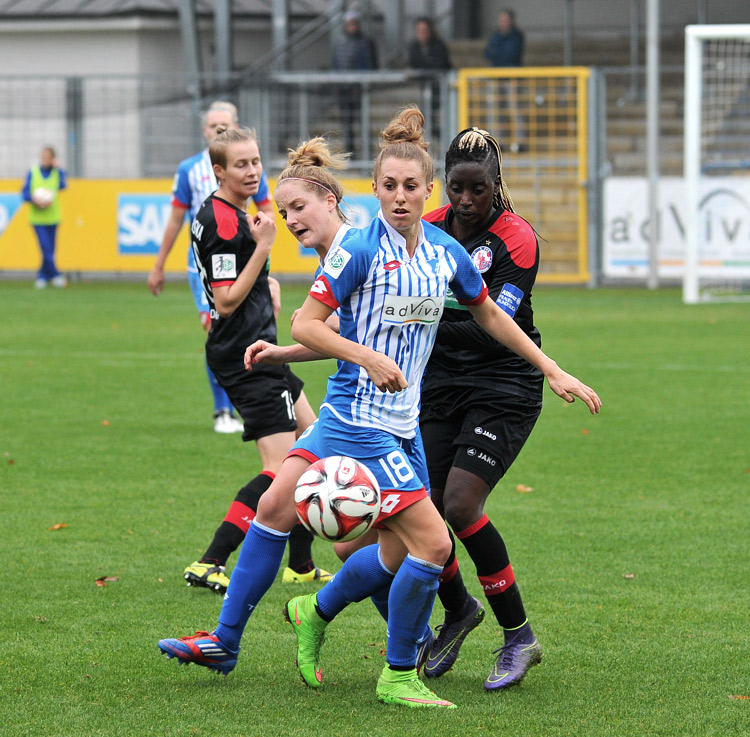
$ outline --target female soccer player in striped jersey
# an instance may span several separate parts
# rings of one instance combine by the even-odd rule
[[[200,632],[189,638],[162,640],[159,647],[168,655],[227,673],[235,667],[240,639],[250,616],[276,575],[287,535],[296,519],[292,495],[298,478],[315,459],[336,454],[349,455],[367,464],[381,486],[382,505],[379,546],[369,546],[353,554],[317,599],[300,598],[289,601],[286,613],[298,633],[300,674],[312,688],[322,684],[318,658],[326,623],[350,601],[359,601],[390,585],[387,660],[375,690],[379,701],[410,707],[454,707],[425,687],[416,674],[417,644],[424,636],[442,569],[451,549],[449,533],[427,492],[426,466],[418,427],[419,387],[448,289],[465,305],[488,332],[539,367],[555,392],[570,401],[577,395],[595,412],[601,403],[594,391],[560,369],[487,296],[487,289],[465,250],[450,236],[419,219],[432,189],[433,167],[423,136],[424,117],[417,108],[406,108],[384,130],[382,148],[374,166],[373,189],[382,207],[373,224],[362,230],[351,230],[328,252],[325,262],[294,322],[292,336],[315,355],[337,357],[340,368],[330,380],[318,422],[297,441],[267,493],[261,499],[225,598],[217,629],[211,634]],[[325,323],[336,309],[340,317],[340,334]],[[282,173],[276,195],[283,199],[285,185]],[[337,199],[334,189],[326,205],[333,209]],[[302,176],[288,184],[299,184]]]

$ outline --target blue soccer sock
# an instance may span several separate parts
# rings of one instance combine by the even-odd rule
[[[371,595],[371,601],[387,624],[388,619],[388,603],[390,592],[390,587],[392,583],[392,578],[388,585],[382,588],[377,592]]]
[[[257,522],[253,521],[248,531],[236,565],[232,573],[219,618],[219,624],[215,632],[220,641],[227,647],[234,651],[238,650],[242,635],[251,614],[273,582],[281,564],[289,534],[276,531]]]
[[[393,581],[389,598],[389,610],[387,652],[388,665],[400,668],[416,667],[417,645],[425,636],[439,583],[438,578],[442,571],[443,567],[416,558],[408,554],[402,564]]]
[[[350,556],[333,578],[317,594],[318,609],[325,619],[330,621],[350,603],[361,601],[388,586],[393,579],[394,574],[387,569],[381,560],[379,545],[373,544],[359,550]]]
[[[231,411],[232,407],[232,404],[224,389],[220,385],[216,377],[206,361],[206,370],[214,401],[214,412],[225,411]]]

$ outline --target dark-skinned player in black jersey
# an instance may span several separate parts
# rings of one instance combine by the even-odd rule
[[[505,636],[484,687],[492,692],[521,682],[529,668],[540,661],[543,654],[528,621],[503,538],[483,510],[487,498],[522,449],[541,411],[543,376],[535,367],[491,338],[457,302],[448,300],[424,379],[420,425],[428,461],[432,499],[470,555],[488,603]],[[487,284],[491,298],[507,312],[538,347],[542,342],[533,322],[531,295],[539,264],[539,247],[533,228],[513,211],[513,204],[502,176],[500,146],[488,132],[473,127],[460,132],[451,143],[445,157],[446,191],[450,204],[426,215],[425,219],[454,236],[468,251]],[[456,559],[455,546],[441,577],[439,596],[447,614],[423,666],[426,677],[439,677],[453,666],[465,636],[485,618],[484,605],[466,591]]]

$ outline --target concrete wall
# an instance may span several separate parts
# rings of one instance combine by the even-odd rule
[[[562,32],[566,0],[482,0],[482,23],[488,34],[495,29],[499,10],[507,8],[514,9],[518,26],[527,32],[537,35],[553,35]],[[630,0],[574,0],[572,5],[574,32],[581,35],[601,33],[606,34],[629,33],[631,6]],[[662,29],[671,33],[678,32],[686,25],[698,22],[699,0],[660,0]],[[750,4],[745,0],[707,0],[707,23],[750,23]],[[642,24],[645,18],[647,0],[640,0],[640,15]]]

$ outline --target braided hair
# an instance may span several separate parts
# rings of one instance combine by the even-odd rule
[[[504,209],[514,213],[514,204],[502,175],[502,153],[498,142],[490,133],[477,127],[471,127],[460,132],[452,141],[446,153],[445,160],[445,169],[446,177],[454,166],[463,163],[479,163],[484,167],[493,180],[499,177],[500,183],[499,191],[493,193],[493,206],[498,209]]]

